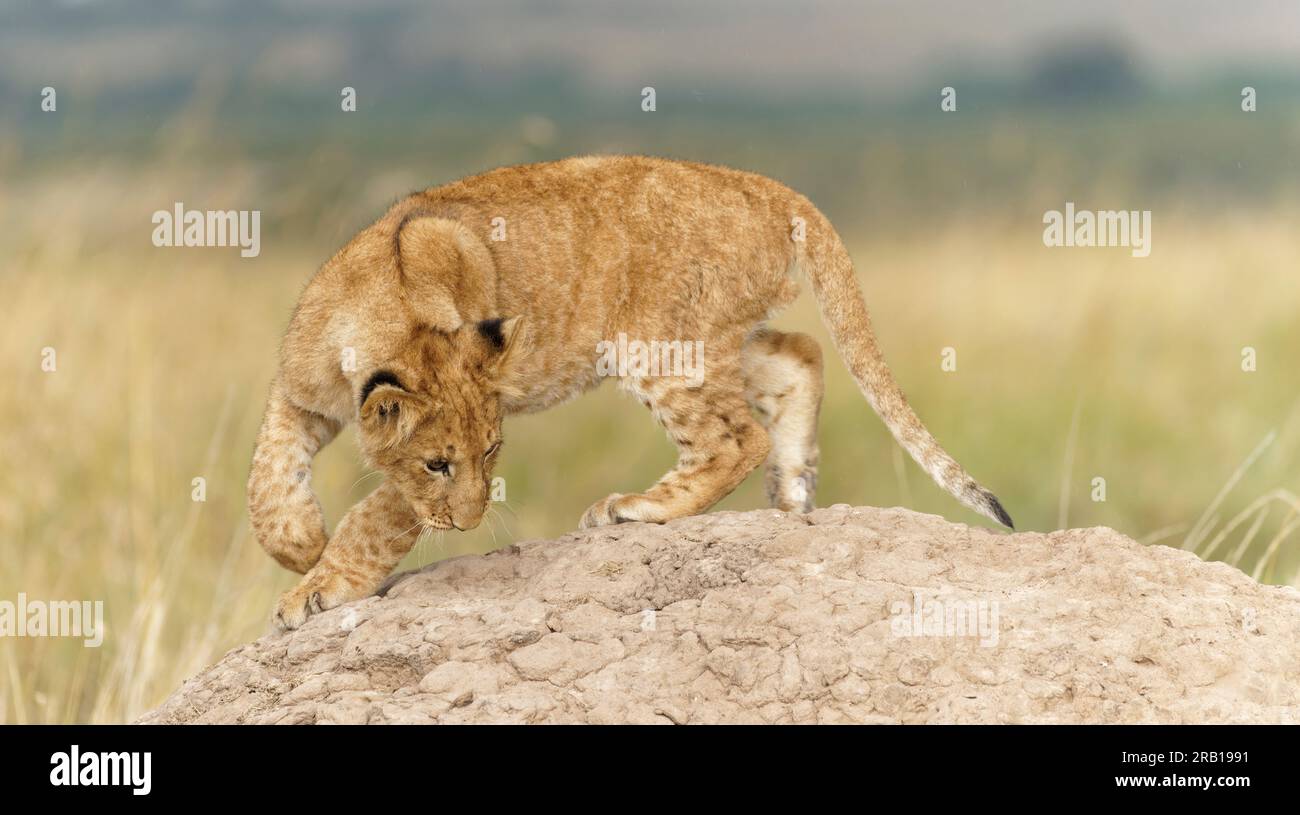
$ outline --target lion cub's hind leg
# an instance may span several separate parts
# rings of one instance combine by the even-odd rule
[[[284,594],[278,604],[274,621],[282,629],[298,628],[309,616],[374,593],[391,571],[411,549],[422,530],[418,518],[394,485],[386,481],[347,512],[316,563],[294,588]]]
[[[814,506],[818,462],[817,425],[823,390],[822,357],[820,347],[812,337],[801,333],[784,333],[767,329],[756,332],[742,348],[742,363],[746,397],[770,436],[772,447],[767,462],[766,488],[771,505],[785,511],[810,512]]]
[[[731,365],[710,362],[704,383],[693,389],[679,377],[643,377],[622,383],[648,407],[678,447],[678,465],[642,494],[613,494],[591,506],[584,514],[579,525],[585,528],[628,521],[663,522],[705,511],[736,488],[766,457],[770,448],[766,431],[755,421],[746,402],[740,373],[733,356]]]

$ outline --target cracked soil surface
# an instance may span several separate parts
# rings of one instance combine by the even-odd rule
[[[1300,722],[1300,590],[1259,585],[1236,569],[1163,546],[1145,547],[1105,527],[1007,535],[904,510],[834,506],[801,516],[771,510],[707,514],[662,525],[626,524],[518,544],[485,556],[460,557],[390,579],[388,592],[314,616],[298,630],[270,635],[237,648],[179,689],[142,722],[282,723],[569,722],[605,723]]]

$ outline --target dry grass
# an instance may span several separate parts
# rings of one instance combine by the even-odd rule
[[[278,336],[303,280],[334,247],[323,241],[283,242],[265,222],[262,257],[242,262],[233,250],[155,250],[148,243],[148,213],[175,200],[175,180],[105,174],[47,183],[4,199],[3,354],[10,381],[0,400],[5,468],[0,500],[0,598],[105,600],[108,634],[99,650],[58,639],[0,640],[0,722],[123,721],[135,717],[224,650],[264,632],[272,602],[293,581],[250,540],[242,488]],[[924,235],[861,235],[851,242],[886,354],[923,418],[950,450],[1003,499],[1023,530],[1101,524],[1156,541],[1183,535],[1182,545],[1273,582],[1295,581],[1299,428],[1292,350],[1299,346],[1296,213],[1280,211],[1266,218],[1208,223],[1157,212],[1154,254],[1143,262],[1118,251],[1044,250],[1036,224],[965,223]],[[610,491],[642,487],[671,464],[672,451],[642,409],[606,390],[548,413],[509,421],[503,467],[509,503],[478,531],[423,541],[407,565],[570,530],[586,504]],[[900,504],[978,523],[902,458],[831,355],[823,426],[822,503]],[[319,457],[314,481],[332,521],[372,486],[348,434]],[[191,180],[213,202],[256,180],[236,175]],[[827,338],[807,301],[777,321]],[[722,508],[763,506],[760,480],[752,477]],[[1242,373],[1238,355],[1245,344],[1259,349],[1260,370]],[[946,345],[958,349],[958,372],[940,371],[940,352]],[[57,349],[58,372],[40,371],[40,351]],[[207,501],[190,500],[194,477],[207,480]],[[1106,478],[1107,501],[1091,501],[1094,477]]]

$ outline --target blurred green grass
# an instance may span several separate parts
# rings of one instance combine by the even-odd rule
[[[100,650],[63,640],[0,640],[0,721],[118,721],[135,717],[226,649],[264,632],[275,596],[294,582],[250,538],[242,489],[280,334],[306,277],[358,228],[410,190],[504,163],[618,149],[721,162],[777,176],[826,209],[850,245],[887,359],[918,412],[939,439],[983,483],[996,491],[1023,531],[1105,524],[1137,538],[1181,545],[1208,511],[1202,548],[1239,512],[1248,518],[1217,546],[1216,556],[1270,582],[1294,583],[1300,558],[1291,537],[1278,537],[1297,512],[1287,495],[1264,506],[1260,531],[1239,549],[1254,518],[1251,502],[1278,489],[1300,491],[1300,393],[1290,352],[1300,346],[1295,109],[1246,120],[1207,106],[1097,111],[1092,115],[1023,109],[956,122],[905,110],[896,117],[810,108],[806,117],[735,110],[710,117],[670,108],[653,128],[634,115],[552,114],[549,131],[506,113],[325,125],[305,144],[287,144],[275,126],[232,125],[198,93],[187,108],[136,128],[74,119],[47,133],[0,131],[0,333],[9,382],[0,398],[0,598],[104,599],[109,632]],[[507,481],[507,504],[474,532],[426,539],[402,568],[571,530],[587,504],[611,492],[645,487],[672,464],[673,448],[641,407],[609,388],[540,415],[508,420],[500,473]],[[814,333],[828,351],[819,503],[894,505],[982,524],[907,462],[850,382],[806,294],[775,325]],[[261,257],[240,261],[236,249],[156,249],[149,243],[150,213],[178,201],[196,207],[264,210]],[[1153,209],[1153,254],[1134,260],[1125,249],[1065,250],[1043,248],[1040,218],[1073,199],[1080,207]],[[375,484],[361,468],[350,431],[316,460],[315,485],[331,523]],[[724,501],[719,509],[765,506],[759,473]],[[1218,494],[1263,438],[1272,441],[1220,502]],[[58,372],[40,371],[41,348],[58,350]],[[207,502],[190,501],[191,479],[207,479]],[[1240,370],[1240,349],[1257,349],[1259,369]],[[957,349],[958,370],[940,370],[941,349]],[[1094,502],[1091,479],[1104,478],[1107,500]]]

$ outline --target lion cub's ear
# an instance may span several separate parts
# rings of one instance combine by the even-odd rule
[[[496,318],[480,321],[477,325],[477,330],[481,338],[485,341],[488,357],[486,368],[496,383],[503,391],[510,390],[508,383],[511,368],[522,355],[524,330],[522,315],[508,318]]]
[[[363,387],[359,399],[359,422],[362,432],[375,444],[383,448],[395,446],[408,439],[420,419],[420,404],[416,395],[407,390],[396,376],[390,372],[381,370],[372,375]]]

